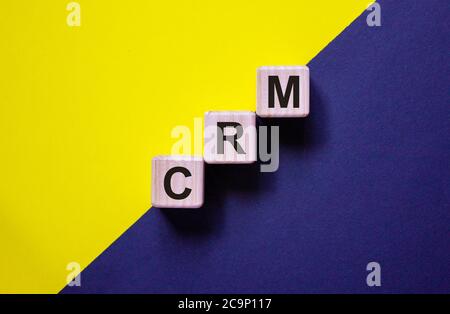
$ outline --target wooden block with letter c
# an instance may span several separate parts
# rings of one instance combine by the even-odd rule
[[[152,159],[152,206],[160,208],[198,208],[203,205],[204,197],[204,162],[202,157],[184,156],[158,156]]]

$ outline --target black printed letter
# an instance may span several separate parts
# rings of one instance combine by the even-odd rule
[[[244,150],[242,148],[237,141],[243,134],[243,129],[242,125],[236,122],[217,122],[217,128],[218,133],[217,140],[217,153],[220,154],[224,154],[224,143],[225,141],[229,141],[233,146],[238,153],[239,154],[245,154]],[[232,127],[236,129],[236,134],[232,136],[225,136],[224,133],[224,129],[228,127]],[[221,137],[218,135],[222,135]]]
[[[173,191],[171,187],[171,179],[174,174],[178,172],[182,173],[185,177],[189,177],[192,175],[190,171],[186,168],[182,167],[174,167],[170,169],[169,169],[166,174],[164,180],[164,187],[165,191],[170,198],[177,200],[181,200],[187,198],[190,194],[192,190],[189,188],[185,188],[185,189],[182,193],[178,194],[174,192]]]
[[[294,94],[293,105],[294,108],[299,108],[299,76],[290,76],[286,88],[284,95],[282,89],[278,76],[269,76],[268,81],[269,87],[268,85],[269,108],[275,108],[275,88],[278,97],[279,103],[281,108],[287,108],[289,101],[292,89],[294,90]]]

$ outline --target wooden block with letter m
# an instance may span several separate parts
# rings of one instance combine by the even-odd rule
[[[310,87],[309,70],[308,66],[264,66],[257,69],[257,115],[261,117],[306,117],[309,113],[309,91]]]

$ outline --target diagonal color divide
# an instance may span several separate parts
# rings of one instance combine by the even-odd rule
[[[170,153],[170,130],[177,125],[192,125],[192,117],[201,117],[206,110],[255,109],[255,69],[261,64],[306,64],[366,8],[368,1],[279,1],[275,4],[271,1],[181,1],[177,4],[161,2],[135,1],[112,5],[106,1],[81,1],[81,27],[68,27],[66,23],[66,1],[21,3],[5,2],[1,4],[0,17],[1,52],[0,115],[0,248],[0,292],[58,292],[66,283],[67,263],[74,261],[85,267],[147,210],[150,204],[150,161],[152,156]]]
[[[320,53],[308,63],[311,73],[311,112],[307,119],[259,119],[261,124],[280,126],[280,168],[274,173],[260,173],[257,165],[205,165],[205,202],[203,207],[196,210],[152,209],[139,219],[82,272],[82,287],[65,287],[61,293],[378,293],[450,293],[450,240],[448,236],[450,193],[447,182],[450,175],[449,122],[447,49],[450,45],[447,23],[447,13],[441,0],[417,1],[413,6],[407,1],[381,1],[383,13],[383,27],[367,27],[365,13],[358,18]],[[371,266],[374,261],[381,266],[381,286],[371,286]]]

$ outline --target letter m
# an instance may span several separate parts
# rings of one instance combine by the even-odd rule
[[[278,97],[278,100],[281,108],[287,108],[288,106],[292,91],[293,90],[293,108],[299,108],[299,76],[289,76],[286,88],[284,94],[278,76],[268,76],[268,86],[269,108],[275,108],[275,90]]]

